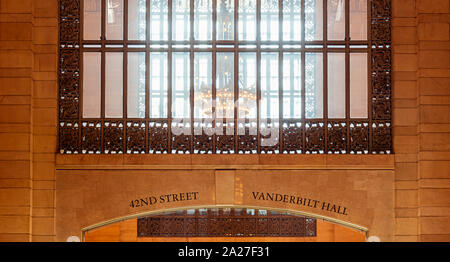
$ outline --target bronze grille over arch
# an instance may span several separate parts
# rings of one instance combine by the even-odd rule
[[[212,208],[204,209],[192,209],[141,218],[137,219],[137,236],[140,237],[315,237],[317,233],[316,219],[299,216],[290,215],[286,213],[260,209]]]
[[[242,0],[231,0],[234,4],[233,14],[234,31],[217,39],[217,26],[212,27],[212,40],[200,42],[195,40],[194,12],[195,0],[190,1],[190,13],[186,14],[190,27],[184,31],[190,34],[187,41],[178,41],[172,23],[173,1],[167,0],[168,39],[151,40],[149,11],[144,18],[146,26],[144,34],[146,40],[130,40],[128,26],[128,0],[123,0],[123,37],[119,40],[108,40],[107,9],[107,0],[99,0],[97,5],[90,7],[101,10],[100,38],[95,40],[85,40],[83,36],[83,11],[85,0],[59,0],[59,152],[65,154],[179,154],[266,154],[369,154],[392,153],[391,108],[392,58],[391,45],[391,0],[367,0],[367,40],[352,40],[349,18],[351,0],[323,0],[323,36],[320,40],[308,38],[305,23],[308,16],[304,7],[312,0],[277,1],[279,13],[278,35],[273,42],[270,37],[257,34],[254,41],[240,41],[239,22],[239,6]],[[211,95],[214,100],[220,95],[216,80],[220,79],[217,64],[219,54],[228,53],[234,61],[233,91],[235,103],[232,122],[222,123],[220,117],[206,124],[194,116],[194,77],[190,77],[185,87],[185,97],[191,104],[187,122],[177,123],[172,111],[177,95],[172,83],[173,69],[172,61],[176,54],[185,54],[190,76],[195,73],[194,60],[196,52],[207,52],[212,54],[212,79]],[[278,61],[277,76],[282,76],[288,71],[283,69],[283,61],[288,53],[298,53],[302,64],[301,81],[301,113],[288,118],[283,113],[283,96],[293,95],[286,91],[282,77],[278,77],[278,93],[273,95],[279,98],[278,115],[261,124],[263,118],[261,97],[266,93],[260,77],[271,70],[262,70],[261,62],[266,56]],[[241,91],[239,87],[239,61],[241,53],[253,53],[257,62],[256,79],[256,117],[240,119],[238,102]],[[367,98],[367,117],[359,118],[352,117],[350,113],[350,63],[352,54],[367,54],[368,83]],[[161,111],[166,110],[166,117],[153,117],[149,111],[149,65],[153,52],[163,52],[167,57],[167,102],[163,104]],[[328,86],[327,68],[331,66],[328,61],[328,54],[341,54],[345,58],[346,76],[342,86],[345,91],[345,114],[331,119],[327,112]],[[109,103],[105,97],[105,70],[109,53],[123,52],[123,99],[119,106],[122,117],[112,118],[105,110],[105,105]],[[99,118],[83,117],[83,56],[87,53],[99,53],[98,59],[101,73],[98,89],[100,96]],[[127,94],[130,87],[127,82],[128,58],[134,53],[145,53],[143,59],[147,67],[144,99],[140,100],[139,108],[144,108],[142,118],[128,117]],[[312,111],[304,106],[310,101],[305,83],[309,82],[304,64],[309,54],[322,54],[323,66],[323,114],[315,117],[308,117]],[[341,41],[327,36],[328,14],[327,3],[336,3],[345,9],[345,32]],[[283,32],[283,20],[289,16],[282,9],[289,2],[300,8],[301,38],[306,42]],[[261,132],[268,128],[277,128],[279,135],[275,145],[266,146],[264,142],[269,137]],[[221,19],[218,13],[222,0],[212,0],[212,20],[214,25]],[[256,28],[261,29],[262,1],[256,1]],[[175,135],[174,127],[179,127],[192,131],[188,134]],[[203,125],[207,128],[196,134],[194,128]],[[249,127],[257,125],[257,134],[252,133]],[[146,8],[150,11],[151,0],[146,0]],[[200,48],[203,43],[209,46],[204,49]],[[208,128],[217,130],[212,135]],[[226,130],[233,130],[232,135]]]

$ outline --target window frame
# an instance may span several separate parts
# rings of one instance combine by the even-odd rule
[[[234,129],[234,133],[221,135],[217,134],[209,135],[203,131],[201,135],[174,135],[172,131],[174,120],[171,116],[172,77],[171,70],[172,52],[184,51],[189,52],[191,64],[190,71],[193,76],[193,58],[195,51],[193,38],[186,42],[192,48],[184,49],[174,49],[172,38],[171,0],[169,3],[168,78],[168,117],[163,119],[149,118],[148,87],[146,94],[146,117],[142,119],[121,118],[117,119],[108,119],[104,117],[104,70],[102,70],[102,117],[93,119],[82,118],[82,56],[85,44],[101,44],[100,49],[88,49],[92,51],[107,52],[106,44],[142,43],[138,41],[127,41],[127,3],[124,9],[124,41],[113,40],[108,41],[103,37],[98,41],[83,41],[83,0],[59,0],[59,68],[58,72],[59,90],[59,154],[91,154],[178,153],[247,154],[251,153],[302,154],[392,154],[391,101],[392,71],[391,30],[391,0],[368,0],[367,41],[349,41],[349,0],[344,0],[346,4],[346,37],[344,41],[327,41],[327,0],[323,0],[324,6],[323,41],[300,41],[301,49],[278,49],[280,73],[282,77],[283,53],[294,52],[302,52],[302,117],[298,119],[283,119],[282,103],[279,103],[280,109],[278,123],[268,123],[279,127],[279,145],[264,147],[261,142],[264,138],[258,125],[257,135],[249,134],[246,127],[240,134],[238,129],[237,108],[234,108],[234,122],[225,127],[213,121],[213,127]],[[349,78],[350,73],[348,60],[351,52],[363,51],[349,47],[353,44],[367,45],[368,63],[368,119],[350,119]],[[344,44],[346,57],[346,117],[341,119],[327,119],[327,53],[343,51],[330,46]],[[324,117],[320,119],[305,119],[305,56],[306,52],[323,52],[324,65]],[[213,100],[215,96],[216,69],[215,52],[228,51],[234,53],[235,65],[235,102],[238,98],[238,60],[240,52],[253,50],[238,48],[242,41],[238,41],[238,0],[235,0],[234,26],[234,41],[215,41],[217,27],[213,25],[212,49],[203,51],[213,52]],[[260,66],[261,53],[267,51],[274,52],[274,49],[264,50],[260,36],[257,32],[256,51],[258,61],[257,84],[257,97],[261,98],[260,78],[261,74]],[[193,80],[191,76],[190,85],[191,116],[189,125],[192,132],[196,124],[193,115]],[[139,52],[146,52],[147,66],[151,49],[149,39],[150,31],[147,25],[146,48],[133,50]],[[279,39],[283,38],[282,25],[283,1],[279,1],[280,8]],[[125,73],[123,113],[127,112],[126,79]],[[193,4],[191,0],[190,17],[190,32],[193,37]],[[279,98],[283,101],[283,78],[279,77]],[[260,99],[257,99],[258,117],[252,122],[260,123]],[[323,49],[310,48],[306,49],[306,45],[323,44]],[[216,1],[213,1],[213,24],[216,22]],[[232,49],[222,49],[216,45],[231,44]],[[261,13],[257,7],[257,26],[259,29]],[[105,19],[102,18],[102,36],[105,32]],[[302,7],[302,21],[304,26],[305,13]],[[305,39],[305,29],[302,25],[302,39]],[[105,0],[102,0],[102,10],[105,11]],[[102,54],[102,69],[106,59]],[[244,125],[250,125],[251,121],[245,120]],[[124,54],[124,71],[127,65]],[[306,0],[300,0],[303,7]],[[272,43],[281,46],[283,42]],[[149,19],[149,12],[147,12],[147,23]]]

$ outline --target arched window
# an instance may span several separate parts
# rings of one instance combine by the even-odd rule
[[[356,154],[392,153],[391,122],[391,64],[390,35],[391,9],[389,0],[123,0],[60,0],[59,147],[61,153],[72,154],[122,153],[129,154],[155,153],[210,154]]]

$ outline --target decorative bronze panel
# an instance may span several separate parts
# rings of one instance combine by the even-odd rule
[[[391,20],[392,22],[391,0],[371,0],[371,70],[370,74],[371,80],[371,87],[372,100],[370,101],[372,106],[370,114],[372,118],[369,124],[372,144],[369,147],[369,153],[393,153],[392,148],[391,120],[392,116],[392,98],[391,94],[392,80],[392,62],[391,39]],[[361,143],[366,140],[359,139]],[[353,143],[353,147],[357,146]]]
[[[253,209],[194,209],[141,218],[137,219],[137,236],[140,237],[314,237],[317,235],[316,228],[316,219],[276,212],[272,211]]]
[[[278,120],[274,120],[268,119],[265,124],[260,124],[261,142],[260,140],[261,146],[261,153],[266,154],[278,154],[280,151],[280,133],[279,122]]]
[[[347,127],[346,122],[342,121],[329,121],[327,125],[328,130],[327,131],[327,147],[328,153],[343,154],[345,154],[347,150],[346,148],[347,146]]]
[[[122,121],[106,121],[103,125],[103,153],[108,154],[119,154],[123,153],[124,149],[124,126]]]
[[[146,153],[145,143],[146,139],[146,122],[144,121],[137,121],[135,122],[127,122],[126,133],[126,152],[130,154],[135,154]]]
[[[293,154],[297,154],[302,152],[303,137],[302,132],[302,121],[300,120],[283,120],[282,131],[282,143],[283,153]]]
[[[234,123],[226,123],[225,121],[221,122],[217,121],[215,124],[216,128],[215,127],[216,135],[216,145],[215,152],[218,154],[228,154],[233,153],[235,152],[235,148]]]
[[[74,121],[72,122],[61,122],[60,125],[60,130],[59,134],[61,143],[65,143],[60,145],[61,150],[60,153],[71,154],[77,154],[79,151],[79,145],[78,141],[79,133],[79,127],[78,122]]]
[[[390,152],[392,148],[392,139],[391,122],[377,121],[372,124],[373,134],[372,148],[373,152],[371,153],[390,153]]]
[[[212,121],[203,121],[199,120],[201,121],[195,121],[194,124],[193,149],[195,154],[211,154],[213,151],[213,134],[214,134],[212,126]]]
[[[101,152],[101,138],[102,122],[100,121],[88,121],[86,122],[82,122],[81,141],[81,145],[82,153],[87,154],[97,154]]]
[[[350,130],[350,136],[349,140],[350,144],[350,149],[349,149],[351,154],[366,154],[368,150],[369,146],[368,147],[369,141],[369,123],[367,122],[360,122],[352,121],[349,126]]]
[[[124,30],[124,40],[107,40],[105,25],[107,15],[102,15],[102,27],[100,40],[84,40],[82,34],[83,17],[82,0],[59,0],[59,58],[58,62],[59,132],[59,153],[67,154],[214,154],[392,154],[392,50],[391,25],[392,19],[391,0],[368,0],[368,40],[354,41],[350,39],[348,20],[345,40],[333,41],[324,40],[307,42],[275,42],[279,56],[278,73],[279,120],[262,124],[261,91],[261,53],[274,51],[275,49],[266,48],[260,37],[253,43],[255,47],[245,47],[245,52],[255,53],[257,72],[255,89],[257,113],[252,120],[238,119],[238,105],[234,106],[234,119],[228,119],[227,123],[221,119],[216,119],[205,126],[204,119],[194,119],[194,81],[190,81],[190,123],[177,122],[172,117],[172,87],[172,56],[174,52],[190,52],[191,75],[194,69],[193,62],[195,51],[192,47],[205,44],[195,40],[192,30],[188,46],[171,40],[151,42],[149,32],[140,40],[129,41]],[[325,59],[329,52],[345,53],[347,58],[351,52],[368,53],[368,82],[369,86],[368,117],[364,119],[350,118],[349,71],[346,77],[346,116],[338,120],[327,118],[327,105],[323,106],[323,116],[312,119],[316,112],[313,83],[305,79],[306,74],[310,80],[315,70],[306,70],[305,57],[310,52],[321,53]],[[104,54],[111,51],[118,52],[139,52],[147,54],[138,62],[150,72],[150,54],[160,51],[168,56],[167,77],[168,86],[166,102],[161,103],[161,113],[166,106],[165,118],[150,118],[150,101],[155,94],[149,92],[150,79],[146,73],[141,74],[139,90],[139,108],[142,119],[130,119],[124,118],[111,120],[105,119],[105,63]],[[82,58],[84,52],[96,52],[102,54],[101,105],[101,116],[97,119],[84,119],[82,111]],[[283,117],[285,95],[283,68],[283,55],[290,52],[302,55],[301,76],[301,110],[296,119]],[[230,82],[235,84],[228,91],[234,95],[234,102],[239,101],[239,66],[237,62],[242,49],[237,47],[248,45],[245,41],[240,41],[237,35],[228,43],[219,42],[214,38],[211,45],[203,51],[211,53],[213,85],[207,97],[217,98],[216,81],[217,70],[216,57],[219,52],[235,53],[234,75]],[[314,27],[309,24],[302,27],[302,35],[314,35]],[[139,3],[155,10],[161,7],[156,2],[147,0]],[[261,28],[261,4],[258,0],[257,8],[257,28]],[[324,71],[323,95],[328,93],[327,76],[328,72]],[[125,80],[123,108],[127,108],[127,84]],[[298,6],[307,4],[311,8],[312,1],[290,1]],[[266,132],[269,128],[278,128],[278,138]],[[161,1],[168,4],[168,18],[172,17],[172,2]],[[139,18],[148,26],[150,17],[145,15]],[[128,16],[124,15],[123,28],[128,28]],[[278,1],[278,9],[282,11],[286,1]],[[311,14],[303,11],[301,20],[305,21]],[[236,1],[235,16],[237,20],[240,1]],[[127,77],[128,62],[124,59],[124,73]],[[168,27],[169,33],[174,26],[169,18]],[[194,13],[192,9],[189,23],[194,22]],[[216,114],[217,109],[213,105],[209,113]],[[282,25],[280,25],[279,38],[283,39]],[[199,133],[195,133],[196,127],[203,127]],[[345,8],[346,17],[349,17],[349,8]],[[250,132],[255,124],[257,133]],[[276,143],[268,145],[264,143],[270,140]],[[104,12],[107,1],[102,0]],[[218,0],[213,0],[214,6],[218,6]],[[178,134],[180,128],[187,131]],[[324,68],[329,63],[324,59]],[[324,20],[328,11],[324,9]],[[213,11],[213,16],[217,16],[217,11]],[[153,49],[153,44],[161,46]],[[300,10],[306,10],[304,5]]]
[[[59,11],[60,25],[59,48],[59,69],[58,73],[59,83],[59,119],[62,121],[69,119],[77,119],[79,116],[79,103],[80,97],[79,93],[80,81],[80,36],[80,0],[60,0]],[[66,145],[68,144],[63,142],[62,144]],[[67,151],[63,148],[60,149]]]
[[[238,153],[241,154],[253,154],[257,152],[258,148],[257,125],[257,124],[256,120],[246,120],[246,121],[238,124],[237,133],[238,131]]]
[[[163,120],[159,121],[150,121],[148,124],[149,153],[161,154],[162,153],[168,153],[168,146],[169,142],[168,135],[169,130],[168,125],[168,121],[166,120]]]
[[[310,121],[311,122],[306,122],[305,127],[305,137],[306,141],[305,148],[305,152],[315,154],[323,154],[325,149],[324,150],[325,144],[325,125],[323,122],[317,121],[316,122]]]

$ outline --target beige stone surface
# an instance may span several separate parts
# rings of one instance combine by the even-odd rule
[[[107,221],[129,216],[140,215],[151,211],[202,206],[225,206],[232,205],[281,209],[295,211],[368,228],[370,233],[379,236],[385,241],[393,241],[394,213],[394,180],[393,171],[341,170],[246,170],[224,171],[202,170],[86,170],[58,170],[56,176],[56,240],[61,241],[72,235],[80,235],[82,229]],[[159,203],[137,208],[130,208],[131,200],[182,192],[199,192],[197,200]],[[286,201],[266,201],[255,199],[252,192],[266,192],[284,195],[294,196],[319,200],[316,209],[300,204],[286,203]],[[341,214],[323,209],[323,203],[341,206]]]

